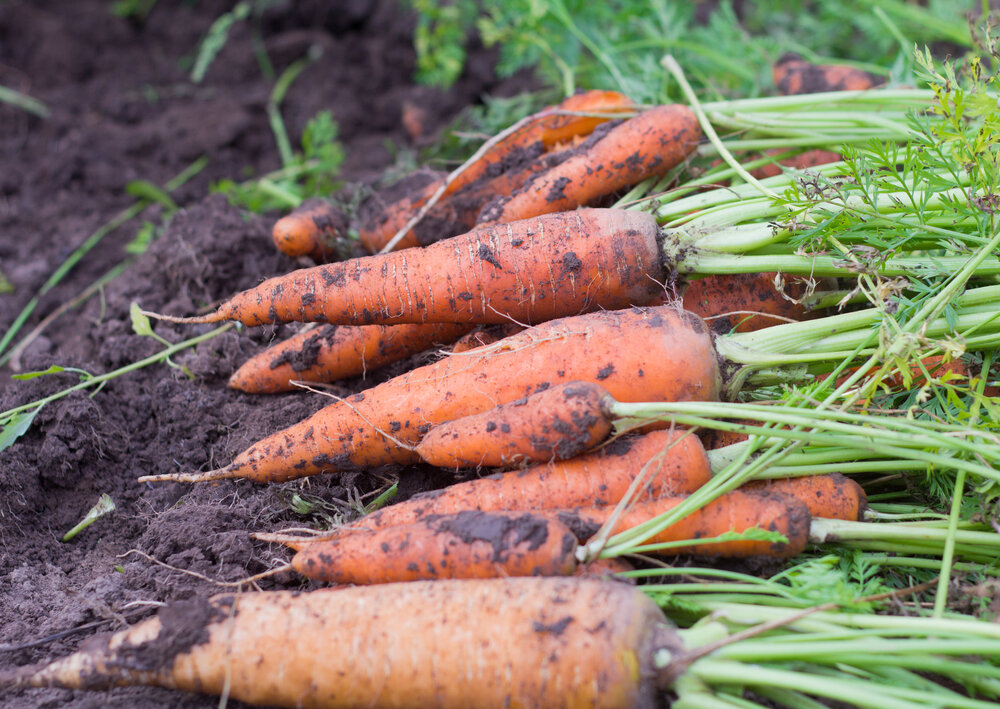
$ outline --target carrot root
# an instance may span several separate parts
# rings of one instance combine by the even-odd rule
[[[51,687],[105,689],[120,685],[152,685],[228,696],[246,703],[269,706],[476,709],[503,706],[598,706],[608,709],[656,707],[658,690],[670,681],[653,658],[683,656],[683,643],[654,602],[637,589],[618,582],[571,578],[512,578],[483,580],[446,580],[300,592],[277,592],[231,595],[167,605],[156,616],[49,665],[0,672],[0,687]]]
[[[525,576],[570,576],[576,569],[576,538],[565,524],[525,512],[487,512],[467,510],[455,514],[429,516],[418,522],[348,535],[338,539],[304,544],[292,560],[292,567],[310,579],[341,584],[373,584],[443,578],[487,578]]]
[[[569,459],[595,447],[611,433],[613,422],[609,415],[608,402],[613,401],[606,389],[593,382],[568,382],[476,415],[461,418],[436,426],[422,438],[416,449],[421,458],[432,466],[457,468],[477,466],[504,467],[522,463]]]

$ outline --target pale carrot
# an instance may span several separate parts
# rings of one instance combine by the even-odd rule
[[[0,670],[0,687],[56,687],[104,690],[123,685],[151,685],[212,694],[263,706],[394,709],[489,709],[502,706],[565,708],[581,706],[621,709],[655,707],[658,693],[682,670],[667,659],[682,656],[683,643],[654,602],[637,588],[619,582],[573,578],[511,578],[480,580],[442,580],[301,592],[232,594],[168,605],[155,616],[47,665]]]

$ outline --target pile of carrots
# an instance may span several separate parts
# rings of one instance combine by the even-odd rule
[[[601,579],[549,579],[605,571],[580,550],[596,533],[627,529],[674,508],[713,477],[712,463],[702,439],[692,431],[655,423],[616,437],[615,402],[720,400],[728,366],[714,345],[725,332],[756,329],[814,315],[776,291],[771,273],[695,281],[681,299],[666,296],[674,265],[664,261],[657,222],[643,212],[601,208],[620,190],[679,168],[692,155],[702,134],[695,114],[683,105],[642,109],[621,93],[580,93],[523,121],[488,143],[467,164],[398,201],[370,204],[359,233],[372,256],[325,264],[346,225],[326,203],[308,204],[275,224],[274,241],[284,252],[321,261],[238,295],[209,315],[174,320],[203,323],[232,318],[248,325],[299,320],[321,323],[261,353],[233,374],[230,386],[253,394],[288,391],[294,380],[325,382],[352,377],[431,348],[454,344],[448,355],[330,405],[308,419],[256,443],[220,470],[143,478],[188,483],[239,477],[266,484],[326,472],[421,462],[447,468],[495,468],[499,471],[382,508],[342,528],[312,536],[256,535],[292,547],[291,568],[316,581],[377,587],[219,597],[196,607],[177,607],[51,666],[0,672],[0,686],[88,686],[141,683],[228,694],[243,701],[282,706],[650,706],[682,668],[656,665],[683,645],[657,608],[633,587]],[[752,483],[728,493],[645,541],[667,554],[787,558],[807,547],[813,518],[862,520],[866,507],[862,487],[839,474]],[[264,652],[287,635],[307,662]],[[801,86],[800,65],[779,64],[781,86]]]

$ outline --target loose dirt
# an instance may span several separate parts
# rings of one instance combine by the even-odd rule
[[[201,85],[189,81],[190,67],[203,34],[231,2],[156,3],[145,21],[116,18],[107,0],[16,1],[0,4],[0,85],[28,92],[52,109],[45,121],[0,103],[0,270],[14,290],[0,295],[0,333],[4,333],[56,267],[96,229],[135,200],[124,191],[130,179],[162,184],[204,155],[209,166],[171,196],[182,208],[144,255],[94,297],[54,322],[19,357],[23,370],[42,370],[54,364],[100,374],[156,353],[163,345],[133,333],[128,309],[133,300],[149,310],[186,315],[302,263],[275,253],[269,237],[273,217],[248,216],[220,195],[206,196],[213,181],[276,170],[280,162],[265,110],[272,84],[263,78],[255,50],[263,45],[276,74],[317,47],[323,56],[300,75],[283,100],[282,113],[294,142],[318,110],[333,111],[347,155],[341,174],[350,185],[371,185],[393,165],[398,150],[411,149],[415,128],[404,129],[404,114],[420,116],[420,140],[442,129],[462,109],[488,94],[506,95],[525,87],[525,77],[499,82],[492,73],[493,55],[473,46],[468,71],[448,93],[413,85],[412,19],[395,0],[277,3],[257,21],[237,23]],[[96,394],[77,393],[43,407],[26,434],[0,457],[0,665],[20,665],[64,655],[96,632],[111,631],[154,612],[163,601],[200,599],[232,589],[220,585],[271,569],[289,557],[281,547],[251,540],[249,532],[322,524],[398,475],[402,497],[449,483],[450,477],[425,468],[327,476],[267,487],[232,481],[196,487],[138,484],[139,475],[209,469],[225,463],[255,440],[307,416],[330,400],[312,393],[254,397],[227,389],[226,380],[239,364],[267,343],[295,331],[290,327],[229,331],[162,363],[114,379]],[[216,707],[219,699],[155,689],[118,689],[94,693],[34,689],[0,696],[0,707]],[[42,297],[21,335],[126,257],[125,248],[144,220],[161,223],[155,207],[106,236],[66,278]],[[16,382],[6,367],[0,370],[0,410],[50,395],[80,380],[72,371]],[[118,508],[66,544],[59,540],[105,492]],[[352,394],[400,370],[407,364],[334,387],[332,394]],[[155,333],[175,343],[211,329],[156,324]],[[294,574],[262,579],[260,589],[309,587]],[[47,642],[33,641],[77,629]]]

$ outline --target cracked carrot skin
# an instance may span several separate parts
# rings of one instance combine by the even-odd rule
[[[310,593],[287,591],[231,594],[167,605],[158,615],[108,637],[50,665],[0,670],[0,687],[26,686],[105,690],[124,685],[149,685],[228,696],[250,704],[311,709],[426,709],[493,709],[497,707],[648,709],[659,706],[658,693],[672,678],[654,668],[654,655],[682,655],[684,644],[654,602],[635,586],[597,579],[524,577],[479,580],[441,580],[317,590]]]
[[[741,540],[681,546],[654,553],[661,555],[693,554],[737,558],[764,556],[775,558],[788,558],[803,552],[807,543],[811,518],[807,504],[793,496],[769,490],[749,491],[738,489],[724,494],[643,542],[647,544],[673,542],[719,536],[729,532],[744,532],[755,527],[782,534],[788,541],[778,543],[759,540]],[[581,541],[588,539],[612,517],[615,507],[607,506],[548,512],[569,526]],[[627,530],[670,510],[685,500],[684,496],[639,501],[627,509],[614,528],[614,533]]]
[[[334,539],[307,544],[292,557],[291,566],[309,579],[339,584],[373,584],[449,578],[491,578],[521,576],[566,576],[575,573],[577,539],[567,526],[557,520],[540,517],[529,512],[490,512],[464,510],[456,513],[428,516],[417,522],[347,535]]]
[[[543,173],[507,200],[484,211],[480,218],[483,223],[501,223],[575,208],[639,182],[649,177],[662,175],[685,160],[697,146],[701,133],[697,117],[688,107],[681,105],[664,105],[647,110],[609,130],[604,137],[588,149]]]
[[[583,209],[487,227],[425,247],[302,269],[271,279],[230,299],[213,314],[185,320],[189,322],[214,322],[229,319],[251,326],[274,322],[313,321],[356,325],[434,322],[499,323],[511,322],[534,323],[602,308],[615,309],[647,303],[662,290],[655,279],[661,275],[657,224],[652,216],[639,212],[610,209]]]
[[[674,496],[693,492],[711,479],[712,473],[710,462],[699,439],[682,431],[659,430],[642,435],[620,438],[597,450],[569,460],[534,465],[521,470],[495,474],[454,484],[442,489],[418,494],[404,501],[382,508],[345,526],[324,534],[322,538],[334,538],[350,534],[358,530],[374,530],[420,521],[429,516],[451,514],[466,510],[493,511],[536,511],[545,509],[613,505],[624,496],[635,479],[641,475],[646,484],[637,492],[639,500]],[[311,541],[304,537],[299,544],[283,538],[283,542],[297,550]]]
[[[589,134],[600,124],[610,120],[614,114],[634,111],[636,107],[632,100],[620,92],[593,90],[574,94],[555,106],[551,106],[535,115],[517,131],[501,140],[462,172],[446,187],[440,199],[444,202],[492,174],[498,181],[476,198],[481,206],[492,197],[517,188],[537,170],[531,170],[522,174],[503,176],[503,163],[516,151],[526,149],[546,152],[566,141]],[[445,183],[443,178],[426,186],[418,193],[387,206],[378,218],[367,220],[359,231],[359,241],[372,253],[380,251]],[[404,238],[395,250],[426,243],[411,231]],[[570,112],[612,115],[571,115]]]
[[[323,383],[359,376],[437,345],[448,344],[468,332],[470,326],[445,323],[354,326],[325,325],[317,329],[301,332],[268,348],[247,360],[229,379],[229,387],[249,393],[277,393],[295,390],[292,381]]]
[[[480,413],[447,422],[430,430],[417,445],[417,452],[424,461],[438,467],[458,468],[467,467],[507,467],[523,463],[569,459],[595,447],[611,433],[614,425],[607,406],[613,401],[606,389],[594,382],[568,382]]]
[[[259,482],[281,481],[322,472],[340,471],[393,463],[411,463],[420,460],[412,447],[434,425],[489,409],[560,383],[579,380],[600,383],[616,400],[625,402],[652,401],[718,400],[721,382],[711,335],[701,319],[668,306],[599,312],[542,323],[490,346],[425,365],[323,409],[300,423],[263,439],[236,457],[228,467],[205,474],[143,477],[144,481],[166,479],[191,482],[230,477],[244,477]]]

